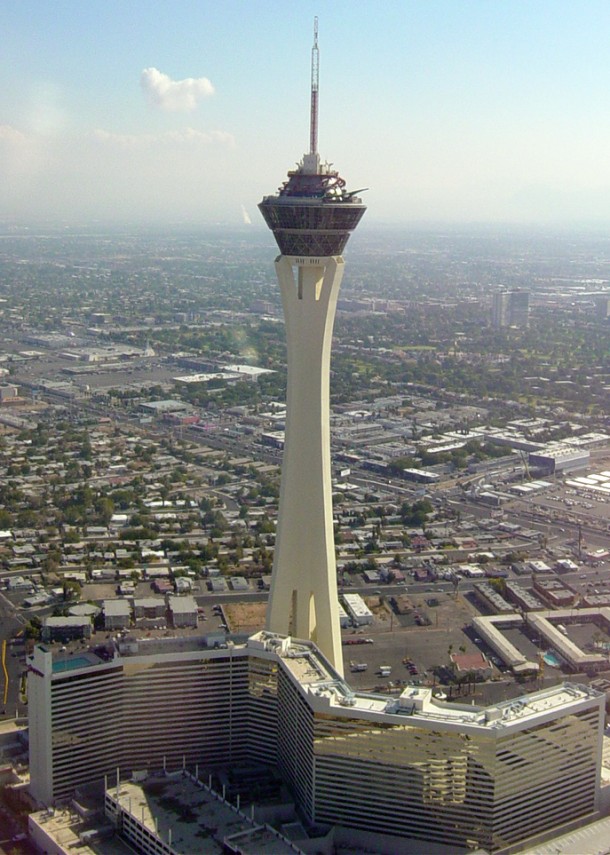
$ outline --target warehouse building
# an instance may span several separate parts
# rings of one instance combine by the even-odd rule
[[[370,625],[373,621],[373,614],[359,594],[343,594],[344,603],[352,622],[357,626]]]
[[[577,471],[588,468],[590,461],[590,454],[588,450],[563,443],[554,443],[546,446],[538,451],[529,453],[528,459],[530,467],[540,469],[549,474],[559,474]]]

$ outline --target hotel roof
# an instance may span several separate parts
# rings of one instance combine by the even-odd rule
[[[229,643],[231,657],[236,659],[251,655],[278,657],[286,670],[316,712],[356,718],[360,717],[381,723],[423,725],[474,732],[488,731],[534,723],[537,718],[544,722],[545,713],[555,717],[562,707],[574,711],[592,698],[603,699],[604,695],[586,686],[566,683],[486,708],[444,702],[434,699],[431,688],[410,686],[398,697],[355,691],[335,670],[312,642],[297,640],[262,630],[249,638],[235,636]],[[158,660],[162,655],[188,654],[189,658],[226,656],[226,649],[214,649],[210,638],[210,646],[206,646],[207,637],[191,638],[148,639],[113,652],[112,666],[120,665],[122,659],[152,655]],[[71,665],[71,669],[90,667],[94,660],[104,667],[99,659],[86,652],[88,663],[81,657]],[[30,667],[46,668],[37,650],[45,650],[38,644]]]
[[[315,710],[355,718],[361,713],[367,718],[376,713],[380,724],[384,719],[393,724],[406,724],[405,717],[410,719],[409,723],[427,723],[443,729],[458,728],[462,731],[500,730],[514,726],[533,724],[538,719],[542,722],[547,715],[555,716],[563,706],[567,711],[594,697],[602,699],[604,695],[588,687],[565,683],[519,698],[500,703],[487,708],[445,703],[434,698],[431,689],[426,687],[407,687],[399,697],[356,692],[334,671],[314,645],[309,642],[296,641],[264,631],[249,639],[248,647],[266,649],[279,655]]]

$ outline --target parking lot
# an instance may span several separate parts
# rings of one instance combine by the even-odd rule
[[[345,629],[342,634],[344,642],[358,638],[372,638],[374,643],[343,644],[345,676],[348,682],[357,689],[369,689],[418,680],[430,684],[434,681],[432,667],[448,665],[450,652],[457,653],[461,652],[472,653],[478,649],[468,629],[472,616],[477,613],[472,604],[459,594],[456,600],[452,594],[442,593],[434,595],[440,605],[430,608],[425,601],[432,595],[426,593],[413,596],[413,604],[420,614],[426,614],[431,622],[428,626],[402,626],[393,613],[389,602],[385,600],[381,603],[379,597],[364,598],[375,617],[373,624],[356,629]],[[379,672],[382,665],[390,666],[391,674],[384,676]],[[416,674],[411,672],[405,660],[411,660],[417,670]],[[367,665],[366,670],[352,670],[355,665]]]

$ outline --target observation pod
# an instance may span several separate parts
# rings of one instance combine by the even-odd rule
[[[281,253],[286,256],[327,257],[341,255],[352,231],[356,228],[366,209],[360,198],[351,193],[345,192],[345,181],[326,164],[320,164],[318,154],[304,156],[299,169],[288,173],[288,179],[280,189],[277,195],[265,197],[258,206],[268,226],[272,230]],[[306,171],[308,167],[315,168],[315,172]]]

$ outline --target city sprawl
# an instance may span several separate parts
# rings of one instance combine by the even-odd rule
[[[582,744],[582,804],[573,817],[601,815],[584,797],[595,764],[609,780],[590,705],[610,689],[610,247],[604,233],[479,229],[393,229],[371,224],[352,237],[335,320],[330,381],[332,500],[343,667],[307,647],[281,645],[264,630],[273,563],[286,419],[287,362],[284,317],[271,262],[275,249],[261,227],[119,231],[36,228],[4,230],[0,238],[0,604],[4,718],[25,721],[28,711],[27,668],[59,682],[63,671],[123,661],[125,692],[130,693],[128,658],[169,649],[219,662],[231,655],[230,673],[250,699],[283,692],[299,717],[298,691],[309,691],[337,717],[376,714],[395,720],[410,697],[410,715],[447,720],[446,745],[470,728],[476,741],[501,718],[512,752],[526,751],[511,730],[517,713],[526,719],[565,705],[576,710],[566,743]],[[423,777],[423,793],[459,830],[426,839],[459,847],[468,836],[466,767],[475,763],[474,747],[460,754],[446,780]],[[500,851],[544,827],[518,812],[476,839],[490,851]],[[295,778],[292,788],[317,822],[349,825],[348,808],[311,793]],[[264,711],[260,733],[234,736],[250,760],[269,762],[276,712]],[[70,771],[33,786],[39,802],[60,801],[88,779]],[[18,776],[27,777],[27,751],[17,730],[3,737]],[[183,766],[182,751],[200,752],[199,744],[157,750],[150,763]],[[223,731],[210,769],[230,761],[233,744]],[[290,735],[279,729],[280,769],[290,768]],[[378,758],[397,746],[368,735]],[[174,677],[149,689],[157,706]],[[475,806],[483,829],[492,809],[483,800]],[[153,700],[138,727],[154,729]],[[273,655],[285,658],[279,677],[268,663]],[[320,675],[298,671],[305,654]],[[380,835],[388,818],[361,827]],[[123,714],[108,701],[106,721]],[[126,730],[121,754],[135,750]],[[118,794],[105,813],[121,810]],[[418,837],[416,821],[401,833]],[[324,762],[318,757],[317,776],[324,781]]]

